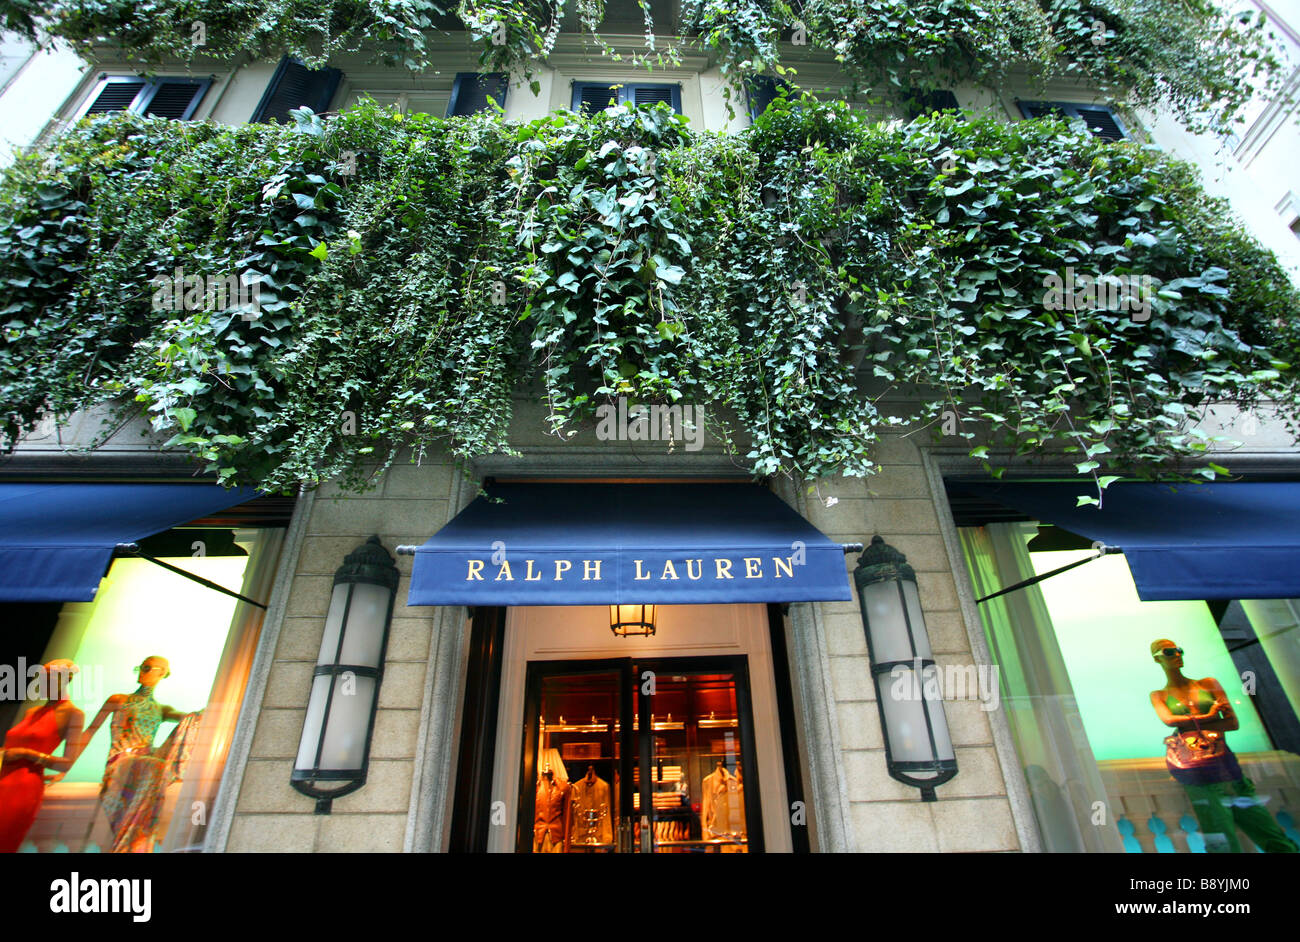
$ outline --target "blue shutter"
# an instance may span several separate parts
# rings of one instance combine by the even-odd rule
[[[681,107],[680,84],[658,84],[638,83],[624,85],[620,91],[621,95],[620,101],[637,105],[651,105],[661,102],[668,104],[674,112],[681,114]]]
[[[95,93],[79,116],[94,115],[128,111],[147,116],[187,120],[191,118],[207,89],[212,83],[212,79],[168,78],[146,78],[138,76],[103,76]]]
[[[311,71],[298,61],[285,57],[281,62],[251,119],[254,123],[274,121],[286,123],[290,120],[289,112],[304,105],[316,113],[322,113],[328,109],[342,77],[341,70],[330,68]]]
[[[611,104],[620,102],[622,89],[616,89],[609,83],[574,82],[571,109],[587,115],[599,113]]]
[[[472,115],[489,109],[489,97],[504,107],[508,86],[508,76],[504,73],[489,73],[483,74],[469,72],[456,74],[446,117]]]
[[[586,114],[595,114],[614,104],[652,105],[659,102],[667,103],[676,113],[681,114],[681,85],[657,83],[635,83],[618,85],[607,82],[574,82],[571,102],[571,109]]]
[[[1110,109],[1100,106],[1061,102],[1019,101],[1019,106],[1024,117],[1031,119],[1052,115],[1083,119],[1093,135],[1108,141],[1115,141],[1127,138],[1127,133],[1117,116]]]
[[[101,81],[98,91],[82,115],[94,115],[129,110],[134,103],[151,85],[149,81],[139,77],[105,76]]]
[[[159,79],[154,82],[149,95],[137,102],[137,109],[146,116],[158,116],[181,120],[187,120],[191,118],[207,89],[211,84],[211,80],[169,79]]]

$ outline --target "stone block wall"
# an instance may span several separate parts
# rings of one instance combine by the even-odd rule
[[[938,802],[922,804],[919,791],[888,776],[881,725],[856,589],[854,601],[821,603],[852,830],[851,848],[860,851],[1012,851],[1020,849],[1002,768],[993,742],[989,716],[978,699],[945,701],[944,707],[957,758],[959,774],[937,789]],[[937,666],[970,666],[974,661],[937,510],[919,449],[908,438],[894,437],[883,442],[878,457],[885,470],[870,479],[838,479],[825,483],[806,499],[808,519],[834,541],[868,543],[875,533],[904,554],[916,571],[919,593]],[[852,570],[857,556],[846,559]]]
[[[375,533],[391,555],[398,544],[420,544],[455,515],[451,500],[457,468],[442,463],[391,467],[376,490],[360,495],[342,495],[333,487],[322,487],[315,498],[298,558],[281,562],[292,566],[293,580],[226,847],[227,851],[290,852],[401,852],[413,803],[426,682],[434,647],[440,640],[435,607],[406,607],[412,557],[396,557],[401,576],[397,591],[366,786],[335,801],[330,815],[314,815],[315,802],[291,788],[290,775],[298,748],[312,676],[331,595],[333,574],[348,553]]]

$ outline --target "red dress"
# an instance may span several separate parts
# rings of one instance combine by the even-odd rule
[[[30,761],[5,759],[0,770],[0,853],[12,853],[17,851],[38,813],[44,794],[44,770]],[[56,703],[50,703],[35,711],[8,732],[3,743],[5,748],[27,748],[50,754],[57,748],[62,739],[56,713]]]

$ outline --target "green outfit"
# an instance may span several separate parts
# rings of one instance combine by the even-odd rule
[[[1214,702],[1214,697],[1212,693],[1201,688],[1197,693],[1196,704],[1198,713],[1202,714],[1206,712]],[[1173,715],[1189,715],[1187,704],[1169,694],[1166,698],[1167,707]]]
[[[1298,853],[1300,849],[1285,834],[1269,812],[1256,798],[1256,790],[1251,780],[1243,775],[1235,780],[1205,784],[1182,784],[1199,822],[1207,853],[1241,853],[1242,849],[1236,833],[1238,827],[1265,853]],[[1214,694],[1201,688],[1196,695],[1197,713],[1205,713],[1214,702]],[[1173,715],[1189,715],[1187,704],[1167,695],[1166,704]]]

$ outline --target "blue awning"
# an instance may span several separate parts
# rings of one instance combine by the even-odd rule
[[[490,500],[481,496],[415,552],[408,605],[550,605],[628,603],[753,603],[851,599],[842,545],[828,539],[770,491],[757,485],[729,484],[503,484],[489,488]]]
[[[1300,483],[1155,484],[1118,482],[1105,489],[1102,508],[1076,505],[1078,496],[1096,493],[1090,481],[1071,484],[1042,483],[966,484],[962,487],[1081,536],[1121,548],[1142,600],[1300,598]]]
[[[92,601],[118,543],[132,542],[259,496],[252,488],[226,489],[211,484],[156,484],[0,483],[0,602]]]

